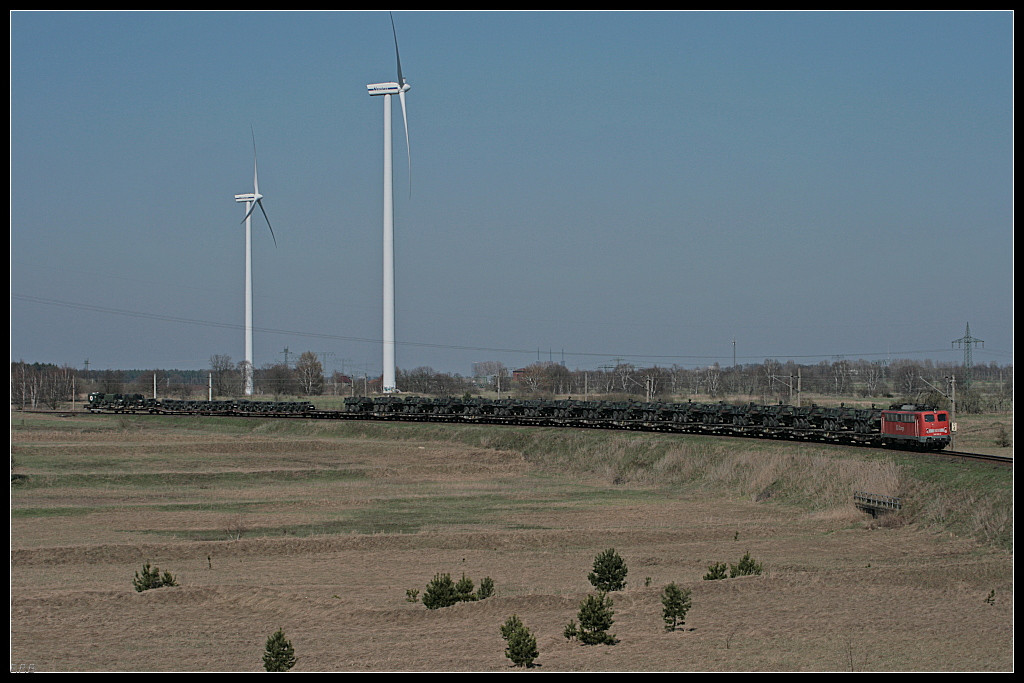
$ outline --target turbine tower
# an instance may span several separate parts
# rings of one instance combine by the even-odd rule
[[[253,343],[252,320],[252,271],[251,248],[251,216],[257,204],[265,217],[276,248],[276,239],[262,203],[263,194],[259,194],[255,139],[253,131],[254,165],[254,189],[252,193],[241,194],[235,195],[235,202],[245,202],[246,213],[242,222],[245,226],[245,344],[244,391],[245,395],[249,396],[253,394]]]
[[[411,87],[405,80],[402,73],[396,33],[392,15],[391,20],[395,44],[398,81],[394,82],[367,84],[369,96],[384,96],[384,173],[383,224],[383,360],[382,389],[386,394],[396,391],[395,333],[394,254],[394,226],[392,129],[391,96],[397,94],[401,104],[407,147],[407,157],[410,169],[410,195],[411,191],[411,159],[405,98],[405,94]]]

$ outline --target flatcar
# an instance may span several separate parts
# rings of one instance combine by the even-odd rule
[[[881,411],[881,438],[884,445],[902,448],[914,448],[922,450],[940,450],[949,445],[951,436],[948,411],[915,404],[892,405],[888,410]]]
[[[87,409],[93,412],[120,413],[144,412],[168,415],[216,415],[246,417],[300,417],[320,419],[407,421],[614,429],[786,439],[922,450],[940,450],[950,444],[950,425],[947,411],[915,404],[895,404],[888,409],[840,407],[706,403],[678,403],[622,401],[535,400],[403,396],[349,397],[340,411],[318,410],[312,403],[239,400],[213,401],[186,401],[171,399],[146,399],[141,396],[97,393],[90,394]]]

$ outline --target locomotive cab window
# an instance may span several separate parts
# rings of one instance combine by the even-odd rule
[[[947,415],[945,414],[940,414],[937,416],[939,422],[946,422],[947,420]]]
[[[924,416],[926,422],[934,422],[935,420],[935,415],[928,414]]]

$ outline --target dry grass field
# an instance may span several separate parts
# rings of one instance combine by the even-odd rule
[[[1012,671],[1012,473],[821,445],[691,437],[485,427],[353,424],[311,421],[93,416],[59,417],[12,413],[11,566],[11,666],[42,671],[261,671],[265,639],[280,627],[295,646],[298,671],[512,671],[498,628],[514,612],[538,638],[537,671]],[[565,640],[562,631],[592,587],[586,580],[596,554],[612,546],[628,562],[627,590],[613,594],[616,645],[587,646]],[[422,590],[437,572],[495,581],[496,596],[435,611],[405,599],[408,588]],[[856,488],[905,497],[907,510],[883,523],[851,507],[849,492]],[[693,590],[693,605],[680,632],[663,630],[660,593],[670,581]],[[712,562],[736,563],[747,551],[766,568],[763,575],[713,581],[701,580]],[[174,574],[179,585],[138,593],[131,581],[146,561]]]

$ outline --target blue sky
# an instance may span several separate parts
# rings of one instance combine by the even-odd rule
[[[513,368],[550,358],[591,370],[620,357],[641,365],[731,364],[734,338],[740,362],[914,357],[957,362],[964,354],[951,346],[968,324],[986,348],[974,350],[974,363],[1012,363],[1013,14],[1009,12],[399,12],[394,15],[406,80],[412,155],[411,196],[398,104],[394,121],[398,364],[469,374],[473,361],[498,360]],[[329,353],[329,369],[380,374],[381,301],[382,101],[368,96],[364,85],[397,78],[389,13],[379,12],[15,12],[11,14],[11,359],[100,368],[204,368],[215,353],[243,359],[244,211],[232,196],[252,190],[252,129],[259,151],[260,189],[277,238],[276,249],[262,218],[254,221],[255,362],[258,367],[307,350]]]

